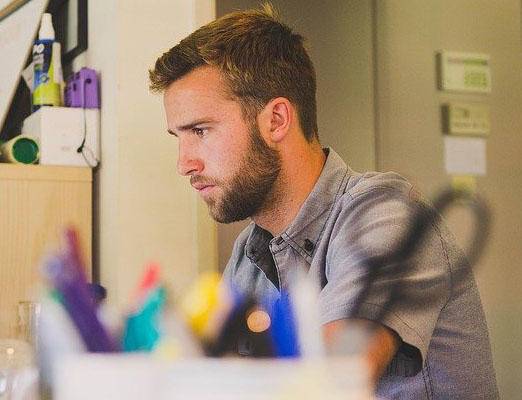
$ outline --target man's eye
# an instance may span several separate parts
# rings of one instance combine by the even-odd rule
[[[196,128],[198,127],[192,129],[192,131],[198,136],[204,136],[207,132],[208,131],[204,128]]]

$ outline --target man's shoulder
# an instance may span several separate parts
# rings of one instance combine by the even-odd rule
[[[406,178],[395,172],[372,172],[358,173],[354,173],[347,182],[345,193],[347,195],[351,198],[355,198],[367,194],[378,192],[384,192],[398,194],[409,196],[413,193],[413,186]]]
[[[338,246],[344,249],[347,242],[357,243],[375,254],[379,254],[394,246],[406,231],[415,203],[424,201],[406,178],[394,172],[367,172],[352,175],[348,181],[343,194],[339,197],[330,214],[326,224],[324,237],[330,241],[327,251],[330,255],[335,254]]]

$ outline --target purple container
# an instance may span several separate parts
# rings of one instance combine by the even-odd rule
[[[82,68],[81,70],[75,73],[68,78],[65,90],[65,104],[67,107],[86,108],[100,108],[99,92],[98,87],[98,80],[96,71],[88,68]]]

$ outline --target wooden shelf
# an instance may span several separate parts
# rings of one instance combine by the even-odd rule
[[[87,167],[50,166],[42,165],[13,164],[7,163],[0,163],[0,179],[5,180],[37,180],[60,181],[83,181],[92,182],[92,169]]]
[[[16,337],[18,324],[17,309],[19,301],[36,299],[35,288],[41,283],[40,264],[45,254],[58,246],[60,242],[60,236],[66,226],[74,226],[78,231],[87,267],[91,272],[92,212],[92,169],[85,167],[67,167],[11,164],[0,164],[0,309],[0,338]]]

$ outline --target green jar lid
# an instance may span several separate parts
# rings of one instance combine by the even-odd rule
[[[18,162],[28,164],[32,164],[36,162],[38,158],[38,154],[39,150],[38,145],[35,140],[30,138],[24,137],[19,139],[13,144],[12,151],[13,158]]]

